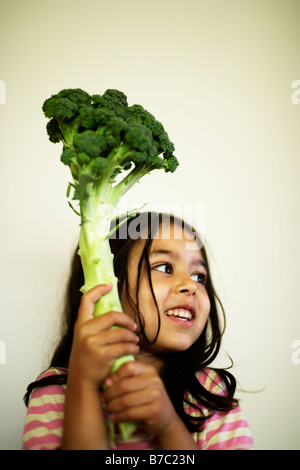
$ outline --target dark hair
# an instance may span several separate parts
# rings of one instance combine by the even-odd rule
[[[119,289],[125,289],[128,299],[136,311],[141,332],[145,341],[150,342],[146,335],[142,316],[139,308],[138,295],[142,269],[146,269],[153,298],[157,306],[151,280],[150,268],[148,256],[153,241],[153,237],[162,222],[169,220],[171,224],[179,224],[193,234],[197,241],[207,268],[206,290],[210,301],[210,313],[203,332],[193,345],[186,350],[165,355],[161,376],[171,400],[178,414],[191,432],[199,430],[203,421],[207,418],[195,402],[203,405],[212,411],[229,411],[238,403],[234,397],[236,382],[232,374],[226,369],[214,369],[223,381],[227,392],[221,395],[209,392],[198,380],[196,373],[205,369],[218,355],[225,328],[225,313],[221,302],[215,291],[212,280],[206,251],[201,240],[192,227],[177,217],[167,214],[147,212],[138,214],[127,223],[120,225],[121,220],[116,219],[113,224],[116,228],[116,232],[110,239],[111,250],[114,256],[114,267],[116,276],[119,280]],[[73,340],[73,332],[81,297],[80,288],[84,283],[83,273],[80,258],[76,251],[72,259],[71,273],[67,288],[61,338],[50,363],[49,367],[67,368]],[[142,234],[145,239],[143,250],[138,265],[138,273],[136,289],[136,305],[129,294],[128,274],[127,269],[130,254],[133,247]],[[63,373],[59,375],[46,377],[30,384],[24,397],[24,402],[28,405],[30,394],[35,387],[53,384],[66,384],[67,374]],[[200,412],[197,417],[190,416],[184,410],[184,403],[188,404]],[[129,236],[130,223],[138,224],[140,229],[136,237]],[[158,320],[158,328],[155,341],[158,335],[160,326],[160,315],[157,307]],[[187,392],[193,397],[193,403],[187,399]],[[127,233],[124,237],[124,227]]]

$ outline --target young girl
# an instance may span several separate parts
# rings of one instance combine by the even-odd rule
[[[177,218],[154,213],[141,213],[127,224],[127,237],[124,237],[124,224],[110,241],[114,257],[115,273],[119,280],[119,292],[124,312],[109,312],[101,316],[93,317],[94,304],[111,289],[111,285],[99,285],[82,296],[79,291],[84,282],[79,255],[75,254],[69,283],[65,313],[65,328],[48,370],[29,386],[25,398],[28,409],[23,437],[23,449],[170,449],[174,450],[213,449],[253,449],[253,442],[248,425],[234,396],[236,384],[233,376],[227,370],[208,368],[219,352],[223,332],[219,311],[224,315],[222,306],[214,290],[205,249],[192,228]],[[118,433],[115,443],[110,442],[107,421],[107,416],[115,424],[134,421],[139,424],[133,435],[125,442]],[[127,362],[111,375],[111,369],[117,357],[135,355],[135,361]],[[139,229],[136,236],[128,235],[138,223]]]

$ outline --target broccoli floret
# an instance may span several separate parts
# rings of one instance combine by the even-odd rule
[[[50,119],[47,125],[47,132],[52,143],[62,142],[63,146],[62,161],[70,167],[74,179],[75,189],[81,175],[88,175],[93,180],[93,192],[101,197],[102,202],[115,206],[121,196],[133,186],[141,177],[155,169],[162,169],[166,172],[174,172],[179,164],[174,154],[174,146],[161,123],[140,105],[128,106],[127,97],[123,92],[109,88],[103,95],[96,94],[92,95],[78,88],[63,90],[47,99],[43,105],[43,110],[46,117]],[[103,171],[93,171],[100,166],[87,161],[87,155],[91,160],[100,157],[107,160],[107,164],[103,165]],[[111,190],[116,176],[131,167],[131,171]],[[72,153],[66,153],[66,149],[72,149]],[[80,194],[86,194],[85,190]]]

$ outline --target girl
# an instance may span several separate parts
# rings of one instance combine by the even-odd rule
[[[111,285],[99,285],[82,296],[79,291],[84,282],[79,256],[75,254],[69,283],[65,313],[65,328],[48,370],[35,382],[29,386],[25,398],[28,409],[23,437],[23,449],[178,449],[182,450],[203,449],[253,449],[253,443],[248,425],[234,396],[236,384],[233,376],[227,370],[208,368],[219,352],[223,331],[218,309],[224,315],[222,306],[214,290],[205,249],[195,231],[184,222],[172,216],[153,213],[141,213],[128,223],[120,227],[110,241],[114,257],[115,273],[119,280],[119,292],[124,313],[111,312],[95,318],[93,312],[95,303],[111,289]],[[139,423],[136,431],[125,443],[118,433],[115,444],[110,443],[106,420],[108,415],[114,423],[135,421]],[[115,373],[109,374],[116,358],[129,354],[135,355],[135,361],[126,362]],[[124,238],[124,226],[129,230]],[[131,228],[139,226],[138,233]]]

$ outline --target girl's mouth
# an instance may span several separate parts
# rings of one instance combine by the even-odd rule
[[[193,317],[191,311],[181,308],[177,308],[175,309],[170,309],[166,312],[166,316],[171,320],[182,325],[189,326],[191,326],[193,322],[192,323]]]

